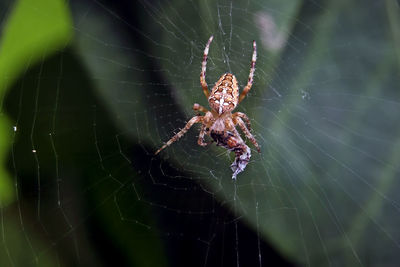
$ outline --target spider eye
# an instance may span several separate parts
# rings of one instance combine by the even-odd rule
[[[209,128],[206,128],[206,131],[209,131]]]

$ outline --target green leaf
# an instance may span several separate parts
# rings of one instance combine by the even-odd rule
[[[32,65],[66,46],[72,34],[72,27],[71,20],[68,9],[65,2],[61,0],[21,0],[16,2],[3,30],[0,46],[0,99],[3,99],[6,91],[23,72]],[[13,197],[13,192],[9,176],[4,166],[11,138],[10,134],[12,129],[4,116],[0,118],[0,202],[3,205],[9,203]]]
[[[72,35],[72,26],[69,11],[65,1],[59,0],[21,0],[16,2],[15,6],[9,17],[5,27],[1,42],[0,51],[0,68],[1,72],[0,81],[3,88],[9,86],[18,76],[22,72],[29,66],[59,50],[66,46]]]
[[[10,146],[9,140],[11,140],[11,129],[9,121],[4,115],[5,114],[0,114],[0,207],[6,206],[8,204],[14,199],[14,192],[11,180],[5,166],[6,159],[8,150]]]

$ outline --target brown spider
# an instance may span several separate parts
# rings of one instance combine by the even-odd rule
[[[230,73],[226,73],[221,76],[212,89],[210,94],[205,78],[207,59],[210,45],[213,39],[212,35],[208,41],[204,51],[201,73],[200,74],[200,82],[204,93],[208,100],[211,111],[196,103],[192,106],[194,110],[204,112],[204,116],[195,116],[189,120],[183,129],[174,136],[158,150],[154,153],[156,154],[179,139],[196,123],[202,123],[198,139],[198,145],[203,146],[209,145],[204,140],[205,134],[209,135],[217,144],[218,146],[222,146],[231,151],[235,152],[236,157],[231,166],[233,172],[232,179],[236,179],[237,174],[243,171],[249,161],[251,154],[250,149],[242,139],[235,126],[238,125],[244,133],[247,138],[253,143],[259,153],[260,148],[256,140],[250,131],[251,127],[249,118],[243,112],[236,112],[232,114],[232,110],[243,100],[251,88],[253,83],[257,53],[256,52],[256,42],[253,40],[253,52],[249,77],[246,85],[239,97],[239,90],[236,77]]]

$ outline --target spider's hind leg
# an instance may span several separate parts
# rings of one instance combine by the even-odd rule
[[[233,119],[236,120],[236,117],[239,117],[244,120],[249,131],[251,131],[251,125],[250,120],[246,114],[241,112],[234,112],[236,113],[232,114]]]
[[[248,129],[243,121],[240,117],[236,117],[235,120],[235,124],[239,125],[239,126],[244,133],[247,138],[251,141],[256,148],[259,153],[261,152],[260,147],[257,142],[255,138]]]

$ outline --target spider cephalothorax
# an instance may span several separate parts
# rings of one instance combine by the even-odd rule
[[[204,138],[207,133],[217,144],[218,146],[222,146],[231,151],[235,152],[235,160],[231,166],[233,173],[232,178],[236,179],[237,174],[244,170],[251,156],[251,152],[249,148],[242,139],[235,126],[239,126],[246,136],[254,145],[259,153],[260,148],[255,138],[251,133],[250,120],[244,113],[239,112],[231,113],[235,108],[244,98],[252,87],[255,68],[256,56],[256,42],[253,40],[253,52],[249,77],[247,84],[240,95],[236,77],[230,73],[223,74],[213,87],[210,94],[205,78],[207,58],[210,45],[213,39],[212,35],[208,41],[204,51],[201,73],[200,74],[200,82],[204,93],[208,99],[211,111],[196,103],[192,106],[195,111],[200,111],[205,113],[205,115],[192,117],[184,128],[174,136],[155,153],[156,154],[180,138],[196,123],[201,123],[201,129],[199,134],[198,143],[201,147],[207,145]]]

